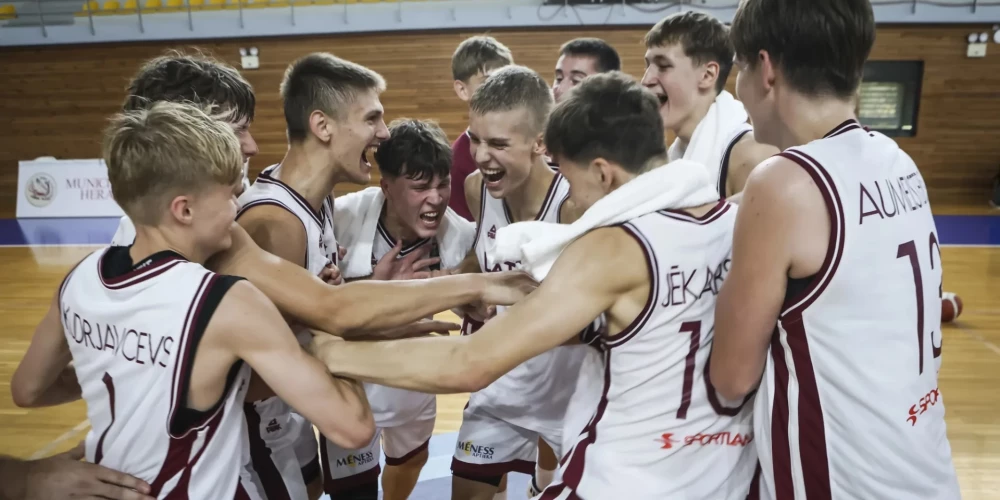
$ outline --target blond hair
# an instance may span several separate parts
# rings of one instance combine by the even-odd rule
[[[196,192],[212,183],[225,185],[234,184],[241,179],[243,159],[238,139],[229,125],[209,115],[213,108],[201,108],[191,104],[170,102],[157,102],[148,108],[124,112],[114,116],[106,130],[102,148],[114,199],[132,220],[138,224],[155,225],[159,222],[168,199],[182,192]]]

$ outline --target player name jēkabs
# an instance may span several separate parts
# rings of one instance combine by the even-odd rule
[[[731,259],[728,257],[713,268],[696,269],[681,269],[678,265],[671,266],[666,275],[665,280],[667,287],[665,299],[660,304],[665,307],[686,305],[691,302],[701,299],[706,293],[710,293],[713,297],[718,295],[721,286],[731,267]]]
[[[861,211],[859,225],[863,224],[866,218],[877,216],[881,219],[890,219],[898,215],[914,211],[928,206],[929,201],[926,189],[921,176],[915,171],[906,176],[901,176],[896,179],[887,179],[880,181],[875,181],[873,185],[867,185],[861,182],[859,194]]]
[[[124,360],[141,365],[153,365],[165,368],[176,340],[171,336],[160,336],[150,333],[138,331],[128,327],[88,320],[73,312],[65,305],[62,312],[64,325],[73,341],[99,351],[107,352],[113,356],[121,355]]]

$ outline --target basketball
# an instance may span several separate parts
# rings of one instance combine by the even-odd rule
[[[963,309],[963,304],[961,299],[957,294],[950,292],[945,292],[942,296],[942,307],[941,322],[951,322],[958,318]]]

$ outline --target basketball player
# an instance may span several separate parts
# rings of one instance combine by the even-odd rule
[[[360,283],[337,287],[325,285],[307,270],[260,249],[241,226],[234,224],[232,228],[233,245],[209,259],[206,266],[217,272],[245,277],[265,294],[285,314],[311,327],[336,335],[350,336],[380,334],[391,337],[407,333],[437,331],[450,326],[439,322],[411,323],[434,314],[470,303],[511,304],[535,287],[532,279],[519,272],[495,275],[446,277],[429,281],[413,281],[406,283]],[[140,71],[135,88],[136,106],[165,99],[185,89],[181,76],[190,76],[186,71]],[[254,108],[240,105],[240,97],[232,96],[197,102],[204,104],[215,104],[223,110],[236,109],[237,115]],[[129,219],[124,216],[112,245],[128,245],[134,240],[135,232]],[[352,141],[355,156],[361,157],[372,139],[362,137]],[[226,87],[205,90],[204,95],[226,95]],[[206,79],[204,85],[214,84],[214,80]]]
[[[87,460],[126,472],[149,483],[152,497],[256,498],[256,489],[240,479],[244,432],[241,408],[251,367],[282,397],[315,423],[324,434],[345,446],[358,446],[370,440],[375,428],[361,384],[329,377],[322,364],[303,351],[275,307],[261,293],[240,278],[212,273],[201,265],[208,257],[232,244],[230,230],[236,213],[235,192],[240,189],[243,163],[237,138],[229,126],[186,104],[160,102],[148,109],[117,115],[107,130],[103,151],[115,200],[136,225],[137,237],[131,246],[100,249],[82,260],[63,281],[12,380],[12,387],[35,406],[56,405],[83,397],[92,427],[86,439]]]
[[[621,70],[620,58],[616,50],[604,40],[596,38],[577,38],[567,42],[560,47],[559,57],[556,63],[552,88],[555,101],[559,102],[564,94],[574,87],[580,84],[584,78],[595,74]]]
[[[737,91],[751,116],[757,141],[778,146],[783,152],[755,168],[748,180],[735,229],[732,269],[720,293],[710,377],[722,394],[733,399],[757,390],[754,412],[755,440],[760,462],[751,498],[869,498],[958,499],[960,495],[948,440],[937,376],[941,361],[940,299],[942,264],[935,225],[922,176],[910,157],[889,137],[863,129],[856,120],[852,102],[874,41],[876,28],[871,3],[866,0],[747,0],[740,4],[731,27],[738,65]]]
[[[457,48],[452,57],[452,71],[454,91],[461,101],[468,103],[476,90],[494,70],[513,63],[512,54],[506,46],[490,36],[481,35],[467,38]],[[468,220],[473,221],[472,207],[468,205],[465,195],[465,179],[478,169],[471,153],[468,135],[463,132],[452,145],[453,156],[451,200],[448,206]]]
[[[659,96],[665,128],[677,136],[679,148],[677,152],[682,155],[691,142],[696,129],[706,117],[720,93],[725,92],[725,86],[732,67],[733,53],[726,26],[716,18],[702,12],[689,11],[669,16],[657,23],[645,36],[646,51],[645,56],[646,70],[641,82]],[[717,177],[718,189],[721,197],[737,202],[750,171],[760,162],[778,152],[773,146],[761,144],[755,141],[749,124],[743,122],[728,129],[718,129],[706,132],[722,134],[713,141],[720,149],[708,157],[722,159],[718,165],[707,165],[713,177]]]
[[[396,247],[400,247],[398,254],[401,258],[427,247],[445,269],[459,267],[475,238],[475,226],[448,208],[450,193],[451,150],[446,135],[435,123],[402,118],[389,125],[389,139],[380,144],[375,155],[381,176],[380,185],[339,197],[333,202],[336,239],[347,247],[347,256],[340,266],[348,279],[364,278],[381,279],[377,274],[378,263]],[[345,489],[339,485],[353,484],[356,491],[363,483],[373,499],[378,493],[380,441],[386,464],[381,481],[385,500],[404,500],[409,497],[428,458],[428,444],[434,428],[436,413],[436,397],[432,395],[366,383],[366,390],[375,418],[378,435],[368,448],[348,450],[323,442],[324,466],[330,475],[327,490],[333,498],[345,498],[334,494]]]
[[[368,183],[371,169],[365,154],[357,155],[353,148],[362,139],[370,149],[388,137],[378,96],[386,87],[380,75],[369,69],[326,53],[313,53],[296,60],[287,68],[281,88],[289,147],[281,163],[265,169],[253,184],[239,199],[238,221],[262,249],[305,268],[318,276],[329,263],[337,264],[337,243],[333,231],[331,191],[338,182]],[[323,488],[316,439],[310,424],[274,395],[258,377],[252,377],[245,407],[249,434],[250,460],[248,471],[270,500],[318,498]],[[301,343],[308,342],[312,335],[306,327],[295,330]]]
[[[620,58],[616,50],[604,40],[596,38],[576,38],[562,45],[559,52],[560,56],[556,63],[552,89],[555,102],[558,103],[569,90],[581,83],[584,78],[596,74],[621,70]],[[541,438],[538,442],[538,456],[533,477],[528,492],[529,498],[538,494],[550,483],[558,464],[558,458],[545,441]],[[551,168],[558,169],[557,165],[546,152],[546,160]]]
[[[187,54],[172,50],[165,55],[148,60],[133,77],[126,89],[126,97],[122,107],[124,111],[143,109],[158,101],[189,102],[200,105],[213,105],[221,108],[226,121],[238,136],[244,161],[241,191],[249,187],[248,172],[249,159],[258,153],[258,148],[250,132],[255,112],[255,93],[251,86],[235,68],[201,53]],[[112,245],[127,246],[135,239],[135,229],[128,217],[122,217],[118,228],[112,240]]]
[[[660,210],[633,219],[623,224],[593,229],[564,248],[539,288],[524,300],[491,319],[476,333],[469,336],[414,339],[377,343],[316,341],[314,352],[337,374],[422,391],[443,393],[480,390],[532,357],[582,339],[579,331],[599,332],[604,368],[588,385],[604,389],[588,423],[560,464],[560,478],[545,489],[542,499],[685,498],[707,500],[743,500],[754,469],[749,405],[731,405],[717,397],[705,375],[712,339],[715,293],[729,263],[735,206],[723,201],[678,210]],[[657,98],[628,76],[614,72],[587,78],[555,107],[545,131],[545,140],[571,184],[572,201],[584,209],[642,174],[667,162]],[[493,444],[472,440],[461,444],[472,455],[495,454]],[[606,330],[585,330],[589,323],[602,314],[606,319]],[[695,280],[697,292],[684,292],[681,280]],[[488,79],[481,92],[508,70],[502,70]]]

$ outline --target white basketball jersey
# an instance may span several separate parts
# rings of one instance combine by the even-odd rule
[[[281,165],[274,165],[261,172],[253,184],[238,198],[239,208],[237,219],[252,207],[263,205],[273,205],[283,208],[297,217],[305,230],[307,241],[305,261],[307,270],[319,276],[325,266],[330,263],[337,265],[338,258],[337,245],[333,229],[332,208],[332,199],[327,195],[319,212],[314,211],[308,202],[297,192],[280,180]],[[305,327],[295,331],[300,343],[308,342],[311,338],[311,331]]]
[[[747,134],[752,132],[752,127],[748,124],[744,124],[736,129],[732,135],[723,143],[726,147],[723,153],[721,161],[715,174],[715,181],[719,194],[721,198],[726,198],[727,186],[731,156],[732,151],[736,144]]]
[[[522,363],[486,387],[470,396],[470,405],[479,407],[496,417],[530,430],[557,434],[561,432],[567,404],[575,388],[578,370],[589,346],[576,345],[557,347]],[[507,271],[520,268],[520,262],[491,262],[497,230],[513,222],[505,200],[493,198],[483,186],[479,225],[474,247],[479,259],[482,272]],[[535,220],[558,223],[560,210],[569,193],[569,182],[558,172],[553,179],[543,204]],[[468,319],[463,327],[463,334],[470,334],[479,326]],[[498,307],[497,315],[505,308]]]
[[[651,278],[649,297],[643,310],[629,327],[614,336],[603,336],[604,369],[585,384],[604,389],[587,425],[560,466],[560,481],[548,487],[541,498],[640,499],[744,500],[756,465],[749,402],[724,402],[707,380],[717,296],[730,267],[736,206],[722,202],[700,218],[683,212],[659,211],[632,220],[622,226],[642,246]],[[581,377],[595,376],[585,371]]]
[[[307,237],[306,260],[306,269],[318,275],[327,264],[337,265],[338,254],[332,219],[332,200],[329,195],[325,198],[319,211],[315,211],[299,193],[280,180],[281,165],[274,165],[262,171],[253,184],[237,199],[240,207],[237,218],[252,207],[262,205],[275,205],[287,210],[298,218],[304,227]]]
[[[366,391],[376,425],[381,428],[389,428],[399,426],[419,418],[427,406],[436,403],[435,395],[369,383],[364,383]],[[372,250],[372,267],[395,246],[396,240],[388,232],[380,219],[378,223]],[[433,245],[429,258],[438,256],[436,239],[421,239],[402,248],[397,258],[403,258],[426,244]]]
[[[755,422],[760,463],[762,498],[795,499],[860,499],[864,498],[957,499],[960,495],[946,432],[944,403],[938,387],[941,347],[940,303],[942,266],[936,230],[922,176],[909,156],[891,138],[866,130],[851,119],[820,139],[780,154],[798,164],[810,174],[826,200],[831,226],[829,247],[822,268],[812,278],[789,280],[788,291],[774,334],[764,376],[756,397]]]
[[[135,476],[149,483],[155,498],[246,498],[246,492],[239,483],[244,427],[242,407],[250,372],[250,366],[238,361],[230,370],[223,396],[213,409],[203,412],[186,408],[192,367],[200,340],[217,305],[236,278],[217,275],[173,252],[159,252],[133,268],[128,247],[112,247],[89,254],[68,276],[60,290],[62,321],[91,425],[86,440],[86,460]]]

